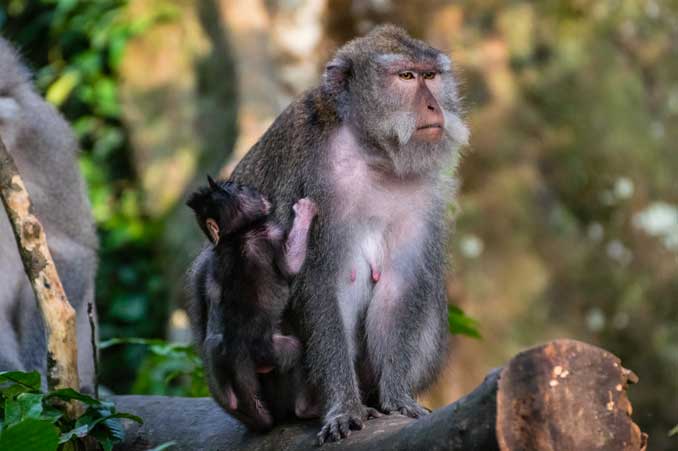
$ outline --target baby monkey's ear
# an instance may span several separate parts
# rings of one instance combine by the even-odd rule
[[[207,177],[209,187],[214,190],[220,190],[220,187],[218,183],[208,174]]]
[[[220,230],[218,222],[211,218],[207,218],[205,223],[206,229],[213,244],[215,246],[219,243]]]

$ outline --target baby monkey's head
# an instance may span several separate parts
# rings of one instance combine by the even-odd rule
[[[207,237],[215,245],[225,236],[243,232],[251,226],[265,220],[271,211],[271,206],[267,199],[253,188],[229,181],[215,181],[208,175],[208,186],[199,189],[189,197],[187,204],[194,212],[199,225]]]

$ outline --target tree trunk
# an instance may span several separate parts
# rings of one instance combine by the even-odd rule
[[[48,247],[45,234],[42,225],[33,214],[29,195],[12,157],[0,138],[0,197],[12,225],[25,271],[32,285],[45,324],[47,344],[47,381],[49,389],[70,388],[79,390],[77,350],[76,314],[67,298]],[[67,404],[67,412],[72,418],[81,413],[82,408],[78,402],[74,401]]]
[[[618,358],[603,349],[572,340],[558,340],[523,352],[514,357],[505,368],[493,370],[473,392],[452,404],[416,421],[397,415],[371,420],[362,431],[353,432],[349,438],[336,445],[328,444],[324,448],[348,451],[410,451],[414,450],[505,451],[551,450],[566,451],[637,451],[646,449],[647,437],[630,419],[631,405],[626,395],[627,384],[637,382],[636,375],[622,367]],[[280,426],[265,435],[250,434],[235,420],[224,413],[210,398],[197,399],[150,396],[118,396],[114,398],[119,410],[140,415],[145,421],[144,425],[126,424],[127,434],[121,450],[143,450],[174,440],[176,450],[283,451],[316,451],[315,436],[319,429],[318,422],[300,422]]]

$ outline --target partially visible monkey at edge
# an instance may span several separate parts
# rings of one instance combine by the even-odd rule
[[[286,317],[304,344],[304,364],[311,383],[319,388],[323,409],[323,422],[317,442],[336,441],[363,427],[363,422],[371,416],[368,405],[387,413],[399,413],[415,418],[429,413],[415,399],[435,381],[447,356],[447,303],[445,285],[445,210],[454,193],[454,182],[450,175],[458,159],[459,147],[467,143],[469,132],[463,121],[457,84],[449,56],[393,26],[380,26],[364,37],[354,39],[340,48],[325,68],[322,84],[299,97],[280,115],[234,170],[231,180],[255,187],[274,204],[273,220],[287,230],[292,222],[289,210],[297,199],[311,197],[318,206],[318,216],[309,238],[307,261],[292,285],[290,313]]]
[[[16,164],[31,197],[33,211],[44,227],[48,243],[67,296],[77,315],[78,367],[82,391],[92,391],[94,386],[94,371],[91,332],[87,312],[87,304],[94,301],[97,241],[93,219],[83,180],[78,170],[76,159],[77,142],[68,124],[57,111],[40,97],[33,87],[30,74],[22,64],[17,53],[6,40],[0,38],[0,136]],[[0,344],[0,370],[39,371],[45,376],[47,358],[44,325],[29,281],[23,269],[12,229],[4,209],[0,206]]]
[[[308,233],[316,213],[315,203],[306,198],[298,200],[293,206],[294,220],[285,240],[285,231],[269,218],[271,206],[267,199],[250,187],[228,182],[216,182],[208,176],[209,185],[192,194],[186,204],[194,211],[199,226],[210,241],[196,259],[188,275],[189,314],[196,344],[205,363],[209,387],[217,402],[228,412],[233,414],[253,430],[264,431],[272,427],[274,419],[280,420],[293,416],[308,418],[319,414],[313,404],[310,388],[306,387],[300,360],[302,351],[300,342],[294,337],[281,334],[280,321],[288,300],[288,285],[292,277],[299,272],[305,259]],[[258,399],[262,396],[276,400],[266,407]]]

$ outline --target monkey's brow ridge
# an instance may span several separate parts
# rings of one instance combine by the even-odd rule
[[[374,57],[375,62],[386,67],[393,67],[401,69],[426,70],[434,70],[440,72],[448,72],[451,67],[451,60],[447,55],[440,53],[433,59],[429,57],[417,58],[413,58],[405,54],[397,53],[382,53],[384,54],[379,54]]]

